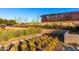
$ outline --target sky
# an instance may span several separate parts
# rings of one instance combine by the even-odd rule
[[[79,8],[0,8],[0,18],[2,18],[6,19],[4,18],[9,19],[16,19],[17,22],[29,22],[34,21],[32,20],[36,21],[40,21],[41,17],[40,19],[40,16],[46,14],[60,13],[68,12],[79,11]],[[19,20],[19,18],[20,18],[20,19]],[[34,20],[34,19],[35,19],[36,20]]]

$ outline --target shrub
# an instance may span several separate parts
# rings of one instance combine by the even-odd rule
[[[44,24],[44,28],[47,29],[51,29],[51,25],[46,24],[45,26]]]
[[[56,24],[52,24],[52,28],[55,29],[59,28],[60,27]]]
[[[26,51],[27,47],[26,41],[23,41],[21,45],[22,51]]]

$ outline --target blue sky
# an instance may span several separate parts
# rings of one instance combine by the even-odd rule
[[[0,18],[14,19],[16,17],[16,19],[18,21],[18,19],[17,18],[21,17],[21,19],[19,20],[19,22],[27,22],[27,21],[32,21],[33,19],[36,19],[36,20],[38,19],[40,21],[40,16],[45,14],[53,14],[54,13],[72,12],[72,11],[79,11],[79,8],[0,8]],[[22,19],[22,18],[24,18]],[[27,19],[26,19],[27,18]],[[24,19],[24,20],[23,20]]]

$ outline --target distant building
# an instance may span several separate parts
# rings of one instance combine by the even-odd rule
[[[69,24],[67,23],[72,24],[79,24],[79,12],[78,11],[76,12],[67,12],[63,13],[51,14],[42,15],[41,17],[41,21],[44,25],[44,23],[57,22],[59,23],[59,21],[63,22],[64,25],[65,23]]]

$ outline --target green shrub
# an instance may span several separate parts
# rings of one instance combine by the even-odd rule
[[[59,28],[60,27],[56,24],[52,24],[52,28],[55,29]]]
[[[44,24],[44,28],[49,29],[51,29],[51,25],[46,24],[45,26]]]

